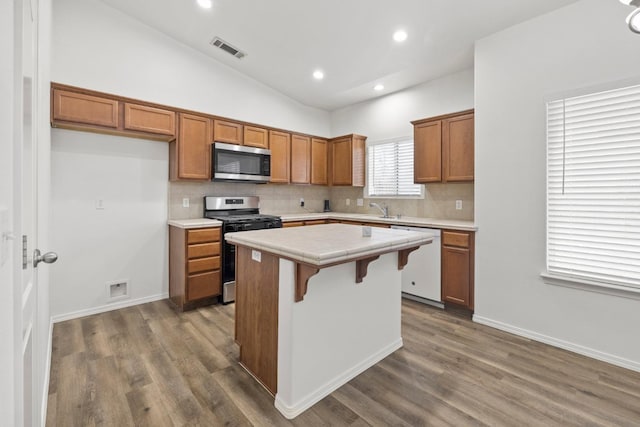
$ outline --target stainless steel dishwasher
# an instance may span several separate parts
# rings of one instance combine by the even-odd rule
[[[434,236],[432,243],[422,246],[417,250],[410,254],[408,263],[401,272],[403,297],[439,307],[444,308],[441,299],[441,229],[436,229],[404,226],[400,225],[394,225],[390,228],[430,233]]]

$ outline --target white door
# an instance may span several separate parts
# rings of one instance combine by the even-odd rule
[[[42,417],[40,413],[42,394],[42,389],[39,385],[38,369],[39,343],[49,331],[41,331],[38,325],[38,284],[37,267],[38,261],[53,262],[57,257],[50,253],[41,258],[37,252],[38,234],[38,125],[40,118],[38,114],[38,0],[14,0],[14,37],[15,57],[14,130],[15,136],[14,161],[14,227],[16,244],[14,254],[16,268],[14,276],[14,308],[16,315],[13,333],[17,335],[15,353],[16,366],[15,373],[15,425],[34,426],[40,425]]]

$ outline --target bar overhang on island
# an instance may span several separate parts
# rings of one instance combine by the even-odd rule
[[[400,270],[409,262],[409,254],[421,246],[432,242],[433,236],[428,233],[372,227],[367,230],[361,226],[341,224],[249,231],[225,234],[226,240],[236,246],[236,311],[235,338],[240,347],[240,364],[275,397],[275,406],[286,418],[293,418],[359,374],[401,347],[401,285]]]

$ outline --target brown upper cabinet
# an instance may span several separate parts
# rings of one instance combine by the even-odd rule
[[[411,122],[414,126],[414,180],[417,183],[474,181],[474,110],[468,110],[462,112],[420,120]]]
[[[338,186],[345,186],[364,187],[365,179],[365,145],[366,137],[358,135],[347,135],[329,140],[330,184]]]
[[[138,104],[83,90],[69,90],[62,86],[52,85],[51,96],[52,103],[51,110],[51,123],[53,127],[87,131],[169,141],[175,138],[176,132],[176,117],[173,111],[146,105]]]
[[[124,103],[124,129],[137,131],[175,136],[176,130],[176,112],[143,105],[128,103]]]
[[[327,147],[328,143],[326,139],[311,138],[311,184],[320,185],[327,185],[328,181],[327,170],[328,172],[327,155],[328,149]]]
[[[219,120],[214,120],[214,142],[223,142],[232,144],[243,145],[243,125],[238,123],[234,122]]]
[[[291,142],[291,183],[300,184],[310,184],[310,157],[311,141],[310,137],[293,134]]]
[[[254,147],[268,149],[269,147],[268,131],[266,129],[252,126],[244,125],[244,145]]]
[[[269,130],[269,136],[271,156],[271,174],[270,183],[290,183],[291,147],[291,134],[284,132]]]
[[[183,113],[179,113],[179,134],[177,139],[172,145],[170,149],[170,180],[177,180],[182,179],[187,180],[211,180],[211,154],[212,128],[212,120],[207,117]]]

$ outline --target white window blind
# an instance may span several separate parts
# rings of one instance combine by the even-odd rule
[[[640,86],[634,86],[553,101],[547,104],[547,140],[548,146],[547,167],[547,270],[551,274],[581,278],[594,282],[640,288]]]
[[[368,148],[368,179],[367,184],[368,196],[375,197],[422,196],[422,188],[421,184],[414,184],[413,167],[413,139],[403,139],[402,140],[386,141],[372,144]]]

